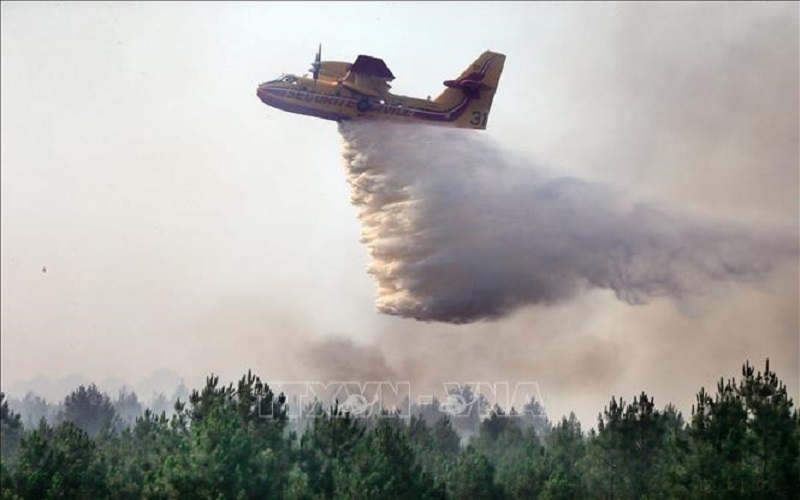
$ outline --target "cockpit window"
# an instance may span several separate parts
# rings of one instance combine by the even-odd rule
[[[280,77],[274,80],[272,80],[266,83],[289,83],[297,85],[298,81],[297,77],[293,75],[281,75]]]

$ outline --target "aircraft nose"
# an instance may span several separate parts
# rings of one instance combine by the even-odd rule
[[[258,86],[257,91],[257,95],[261,101],[265,103],[266,104],[268,104],[268,96],[266,84],[262,84]]]

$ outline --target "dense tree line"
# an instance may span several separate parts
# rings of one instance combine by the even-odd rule
[[[670,404],[660,410],[644,391],[629,402],[614,397],[599,416],[596,429],[585,432],[573,414],[554,424],[530,425],[512,408],[507,411],[495,405],[488,417],[476,422],[480,429],[464,443],[451,419],[419,412],[406,419],[385,410],[379,418],[358,418],[334,404],[327,411],[317,403],[303,430],[291,425],[286,400],[249,372],[235,385],[222,386],[214,375],[185,401],[176,400],[172,413],[145,411],[134,394],[122,394],[114,401],[93,386],[78,388],[63,401],[55,418],[28,426],[0,395],[0,427],[2,443],[0,474],[2,498],[158,498],[237,499],[260,498],[313,499],[346,498],[514,499],[633,498],[795,498],[800,488],[800,414],[768,362],[763,373],[745,363],[740,380],[720,380],[713,395],[701,388],[688,421]]]

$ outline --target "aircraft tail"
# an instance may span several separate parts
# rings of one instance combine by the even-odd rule
[[[454,125],[460,128],[485,129],[488,121],[488,116],[504,65],[505,55],[489,51],[486,51],[463,72],[457,79],[445,81],[444,84],[447,88],[433,101],[446,109],[451,109],[458,106],[464,99],[468,97],[467,108],[455,120]]]

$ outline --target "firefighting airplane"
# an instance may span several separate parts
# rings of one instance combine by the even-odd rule
[[[287,111],[337,121],[356,119],[361,120],[383,119],[408,122],[425,122],[439,125],[482,130],[486,129],[490,109],[505,62],[505,55],[488,51],[480,55],[457,79],[443,82],[446,88],[436,99],[422,99],[391,94],[389,82],[393,80],[394,76],[382,59],[360,54],[354,63],[334,61],[321,61],[321,45],[310,70],[312,78],[285,74],[279,78],[260,84],[256,95],[267,105]]]

